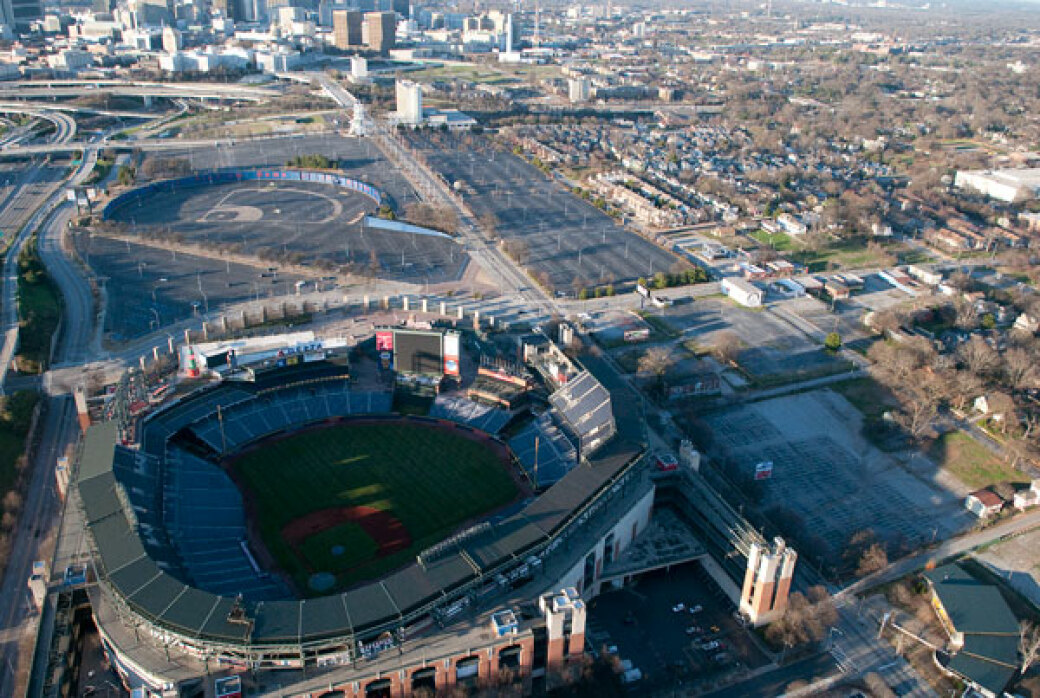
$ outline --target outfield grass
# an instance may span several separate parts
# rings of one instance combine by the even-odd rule
[[[312,572],[332,572],[341,586],[381,575],[413,559],[418,552],[449,535],[463,523],[509,503],[517,496],[517,487],[497,455],[489,447],[450,430],[397,422],[388,424],[348,424],[300,434],[266,444],[234,461],[234,470],[258,516],[258,528],[266,546],[281,568],[292,576],[301,592],[307,591],[307,580]],[[367,506],[391,513],[405,526],[412,540],[411,548],[377,559],[375,542],[356,524],[344,523],[304,540],[300,557],[281,536],[283,526],[304,515],[328,508]],[[346,548],[340,556],[331,554],[335,544]]]
[[[967,487],[975,490],[1003,482],[1027,483],[1029,479],[1026,475],[1002,461],[968,435],[958,431],[945,433],[933,442],[929,450],[929,455],[937,465],[951,473]]]

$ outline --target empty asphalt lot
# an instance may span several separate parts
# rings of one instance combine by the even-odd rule
[[[409,142],[449,184],[461,183],[464,198],[481,223],[492,214],[497,234],[506,240],[523,242],[526,248],[523,261],[536,275],[545,277],[556,290],[572,294],[576,288],[633,281],[685,264],[676,256],[620,226],[598,208],[572,194],[536,168],[510,153],[490,147],[487,141],[476,136],[438,135],[448,142],[434,145],[424,134],[412,133],[407,136]],[[471,147],[464,144],[463,138],[473,138]]]

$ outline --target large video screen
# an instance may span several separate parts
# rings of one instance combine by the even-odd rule
[[[399,372],[438,375],[443,375],[442,336],[438,333],[424,333],[404,331],[399,330],[394,332],[394,369]]]

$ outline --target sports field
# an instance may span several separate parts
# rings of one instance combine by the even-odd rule
[[[277,565],[291,576],[301,594],[316,595],[382,575],[413,559],[417,553],[449,535],[464,523],[511,502],[519,492],[508,470],[508,460],[498,446],[455,428],[429,426],[401,421],[385,423],[363,421],[327,427],[264,443],[238,457],[232,464],[233,474],[243,488],[247,506],[256,519],[256,529]]]

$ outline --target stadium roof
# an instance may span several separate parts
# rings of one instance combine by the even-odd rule
[[[519,512],[464,541],[435,561],[415,562],[383,578],[344,592],[314,599],[257,602],[238,607],[235,600],[192,587],[176,579],[150,558],[136,529],[136,521],[112,469],[119,432],[112,423],[90,426],[85,436],[77,486],[97,553],[98,570],[130,607],[152,623],[197,640],[253,646],[314,643],[353,635],[368,636],[395,626],[410,616],[425,613],[463,586],[519,562],[580,514],[583,507],[625,473],[641,452],[640,447],[616,442],[601,450],[597,458],[578,467]],[[154,428],[163,440],[182,422],[208,409],[240,399],[241,391],[232,388],[207,391],[170,412],[172,425],[157,415],[142,427],[144,433]]]

